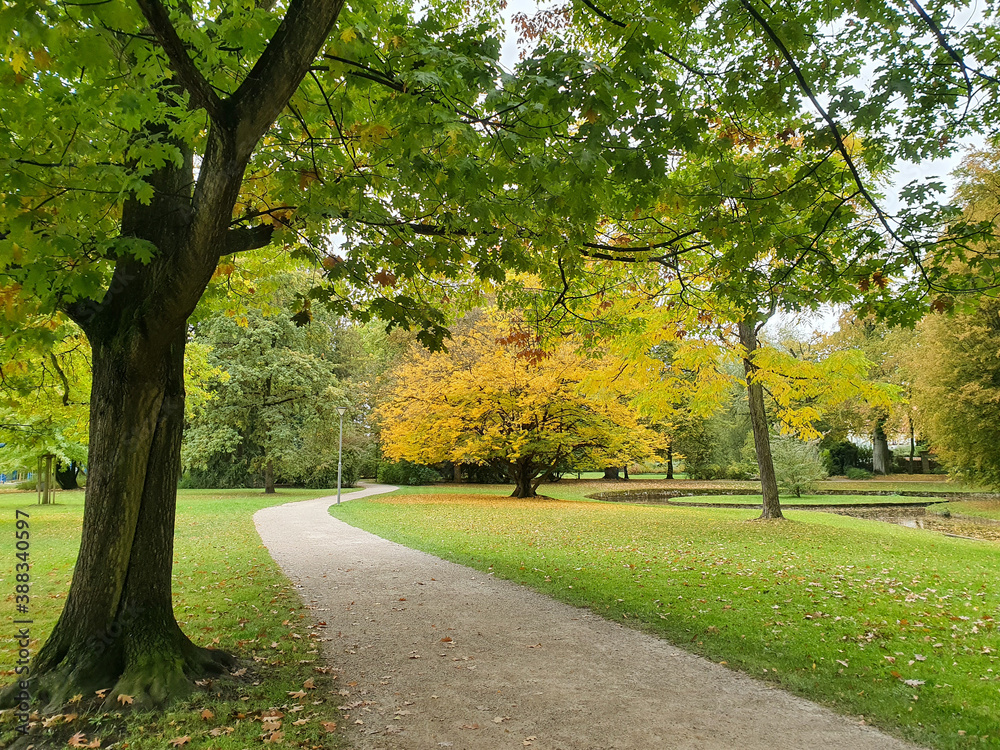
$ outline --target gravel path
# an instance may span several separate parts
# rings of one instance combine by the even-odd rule
[[[645,635],[507,582],[376,537],[332,518],[326,510],[335,499],[329,497],[263,509],[254,516],[257,528],[272,556],[296,584],[317,621],[326,623],[325,656],[337,672],[349,735],[356,750],[500,750],[529,747],[535,750],[684,749],[797,750],[821,746],[833,750],[904,750],[913,747],[813,704]],[[382,485],[343,496],[352,499],[396,489]]]

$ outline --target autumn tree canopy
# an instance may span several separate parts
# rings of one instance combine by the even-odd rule
[[[513,497],[534,497],[539,484],[553,477],[560,469],[624,464],[653,455],[661,443],[658,435],[640,422],[635,412],[617,392],[587,390],[589,377],[621,365],[609,358],[599,361],[585,358],[569,340],[546,352],[532,344],[533,336],[504,318],[484,317],[456,337],[446,352],[411,351],[411,357],[395,373],[396,383],[379,412],[385,454],[394,459],[430,464],[446,461],[493,466],[504,471],[515,486]]]

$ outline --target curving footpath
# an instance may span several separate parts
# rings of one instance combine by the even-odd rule
[[[820,746],[836,750],[906,750],[914,747],[819,706],[671,646],[662,641],[553,600],[522,587],[385,540],[331,518],[327,510],[334,496],[263,509],[253,519],[272,556],[296,585],[324,635],[325,656],[336,673],[340,704],[353,746],[359,750],[524,750],[688,750],[798,750]],[[396,488],[376,485],[343,497],[353,499],[391,491]]]

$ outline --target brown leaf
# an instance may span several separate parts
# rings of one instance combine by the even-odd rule
[[[301,726],[306,724],[310,721],[304,717],[293,722],[292,721],[293,725],[297,726]]]
[[[230,734],[234,731],[234,727],[224,726],[222,727],[216,727],[210,730],[209,734],[213,737],[217,737]]]
[[[275,744],[281,742],[284,736],[284,733],[280,731],[275,731],[266,739],[264,741],[265,744]]]
[[[100,748],[101,744],[101,740],[98,738],[91,741],[85,747],[93,750],[94,749]]]
[[[273,732],[281,729],[282,723],[280,720],[274,719],[267,719],[262,722],[262,726],[261,728],[263,732]]]
[[[440,642],[446,643],[450,643],[452,642],[452,638],[447,636],[440,639]]]
[[[287,691],[289,696],[297,699],[306,697],[307,693],[304,691]]]
[[[98,698],[104,699],[110,689],[111,688],[105,688],[107,689],[103,689],[95,691],[95,696],[96,694]]]
[[[277,709],[268,709],[268,710],[261,714],[261,718],[267,718],[278,719],[283,718],[285,714],[281,711]]]
[[[201,711],[200,715],[203,720],[212,720],[215,716],[214,712],[206,708]]]
[[[308,678],[303,684],[304,689],[310,690],[315,688],[315,684],[313,678]]]
[[[191,742],[191,738],[188,734],[171,740],[167,743],[174,747],[180,747],[187,744]]]
[[[79,732],[70,737],[67,743],[69,747],[86,747],[86,738],[84,732]]]
[[[130,705],[134,703],[134,697],[130,695],[122,694],[117,695],[117,701],[122,705]]]
[[[398,278],[390,271],[384,269],[373,275],[373,280],[381,286],[384,287],[394,287]]]
[[[466,724],[461,726],[461,729],[466,730],[476,730],[480,728],[478,723],[474,723],[476,724]]]
[[[231,673],[232,676],[240,677],[246,674],[247,670],[246,668],[242,668]]]
[[[331,733],[336,731],[337,727],[337,723],[333,721],[325,721],[320,723],[325,731]]]

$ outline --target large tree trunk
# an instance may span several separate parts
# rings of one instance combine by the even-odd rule
[[[608,480],[620,480],[620,469],[617,467],[606,467],[604,470],[604,475],[603,479]]]
[[[269,459],[265,462],[264,479],[264,494],[275,494],[275,485],[273,460]]]
[[[672,448],[672,444],[668,443],[667,450],[666,459],[667,471],[666,475],[666,479],[670,480],[674,479],[673,453]]]
[[[36,659],[35,671],[40,674],[37,695],[54,707],[65,703],[74,694],[109,688],[108,705],[114,705],[117,694],[133,695],[139,703],[153,704],[190,689],[189,677],[231,662],[230,657],[196,648],[181,631],[173,615],[171,596],[174,514],[184,408],[183,364],[185,331],[181,325],[166,345],[152,347],[136,329],[122,331],[108,342],[92,338],[93,358],[89,474],[80,552],[67,602],[55,629]]]
[[[874,431],[873,440],[873,470],[875,474],[887,475],[892,472],[891,462],[892,458],[887,441],[887,437],[884,431],[884,420],[880,419],[877,423]]]
[[[536,486],[532,481],[535,475],[531,461],[527,459],[521,458],[510,465],[508,471],[515,485],[515,489],[510,496],[517,498],[522,498],[537,497]]]
[[[769,439],[769,433],[764,402],[763,387],[757,378],[756,368],[752,361],[752,356],[757,347],[757,337],[754,321],[741,320],[738,325],[740,341],[746,351],[743,361],[747,385],[749,410],[754,439],[756,456],[760,474],[762,493],[762,508],[761,519],[783,519],[781,510]]]

